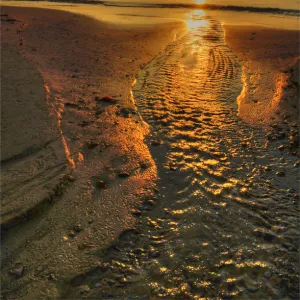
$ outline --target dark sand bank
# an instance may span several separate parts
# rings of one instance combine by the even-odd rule
[[[9,110],[3,120],[2,130],[6,129],[2,143],[2,191],[14,191],[9,194],[3,193],[2,202],[2,226],[2,295],[6,298],[20,298],[35,299],[43,297],[60,298],[73,277],[97,265],[103,249],[112,243],[124,230],[135,227],[135,220],[130,211],[143,200],[152,197],[156,170],[148,150],[143,141],[147,129],[139,117],[131,98],[131,85],[140,68],[161,50],[163,46],[173,40],[175,32],[183,29],[182,23],[132,28],[105,24],[89,18],[60,11],[23,8],[2,7],[2,25],[2,72],[9,82],[2,85],[3,111]],[[6,164],[5,159],[14,156],[13,164]],[[48,97],[46,102],[43,80],[46,84]],[[106,98],[102,99],[103,95],[110,95],[116,102]],[[8,105],[11,96],[17,105]],[[29,82],[23,81],[22,71]],[[28,93],[35,96],[18,97]],[[24,105],[28,100],[31,105]],[[35,200],[31,201],[32,193]]]
[[[291,121],[298,121],[299,115],[299,57],[300,53],[299,46],[299,31],[293,30],[282,30],[259,27],[235,26],[226,25],[225,27],[227,44],[237,56],[242,66],[244,89],[238,99],[239,109],[239,116],[244,120],[253,124],[260,123],[269,124],[273,122],[281,122],[286,116]]]

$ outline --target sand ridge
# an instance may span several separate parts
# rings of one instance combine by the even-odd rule
[[[241,94],[237,100],[239,105],[239,116],[244,120],[250,123],[256,124],[260,123],[265,124],[269,124],[282,121],[284,117],[288,115],[291,121],[297,121],[299,114],[299,59],[300,55],[299,48],[299,32],[295,30],[288,30],[270,29],[262,27],[254,27],[225,25],[226,37],[226,42],[238,58],[242,66],[243,72],[242,77],[244,88]]]

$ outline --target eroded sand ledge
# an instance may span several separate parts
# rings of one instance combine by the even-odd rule
[[[248,123],[269,125],[275,122],[282,122],[285,118],[292,122],[297,122],[299,117],[299,59],[300,55],[299,46],[299,31],[295,30],[283,30],[252,26],[243,26],[225,25],[226,38],[226,42],[238,58],[242,66],[243,76],[242,77],[244,88],[239,98],[237,99],[239,107],[239,116]]]
[[[53,109],[54,114],[49,118],[50,124],[46,126],[55,135],[62,157],[64,169],[57,169],[58,187],[51,185],[54,177],[41,180],[34,188],[35,202],[26,203],[26,192],[24,192],[24,203],[15,203],[19,207],[28,206],[22,213],[16,212],[18,222],[12,222],[10,218],[6,221],[9,225],[2,235],[2,296],[7,297],[27,298],[34,299],[47,296],[53,298],[60,297],[73,277],[82,273],[97,265],[102,252],[110,244],[125,230],[135,227],[135,220],[130,211],[143,200],[153,197],[156,176],[156,169],[149,152],[143,141],[147,130],[138,115],[131,97],[131,84],[142,66],[161,51],[164,45],[173,40],[175,32],[183,31],[182,23],[170,23],[156,27],[152,26],[131,28],[105,24],[89,18],[60,11],[25,8],[3,7],[1,13],[9,15],[2,17],[2,49],[19,49],[27,59],[15,54],[14,58],[22,60],[28,65],[32,64],[42,74],[38,82],[32,81],[30,88],[34,88],[34,93],[44,93],[35,104],[46,107],[45,91],[42,85],[43,79],[49,89],[48,108]],[[13,176],[7,177],[7,183],[15,188],[13,179],[21,172],[35,168],[35,172],[24,174],[25,178],[18,183],[17,191],[26,183],[31,183],[41,171],[42,166],[49,170],[47,163],[53,164],[53,157],[38,157],[39,164],[34,165],[33,158],[34,152],[29,151],[26,156],[27,166],[22,165],[22,160],[17,157],[13,163],[18,167]],[[42,129],[35,127],[37,144],[41,144],[42,152],[47,150],[43,139],[48,140]],[[21,144],[20,153],[26,152],[28,142],[34,144],[33,130],[28,130],[28,135]],[[99,99],[106,94],[111,96],[118,101],[114,104]],[[42,196],[41,192],[46,186],[49,190],[49,198]],[[45,114],[42,120],[34,119],[39,126],[48,118]],[[15,65],[15,72],[19,72],[23,65]],[[19,114],[28,115],[17,105]],[[33,68],[28,75],[32,76],[38,73]],[[5,53],[11,54],[4,50],[1,58],[5,62]],[[19,269],[22,273],[21,278],[16,278]],[[4,207],[3,214],[11,213],[10,207],[6,212]],[[30,111],[33,117],[40,112]],[[2,201],[7,202],[8,198],[3,197]]]

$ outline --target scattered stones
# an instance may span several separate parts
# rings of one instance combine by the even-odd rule
[[[280,177],[284,177],[286,175],[285,172],[281,171],[278,171],[277,173],[276,171],[276,175]]]
[[[97,102],[100,103],[102,102],[112,104],[116,104],[117,102],[117,100],[108,95],[106,95],[102,97],[101,98],[97,96],[93,99]]]
[[[103,189],[107,188],[107,184],[103,181],[101,180],[97,180],[96,183],[96,187],[102,189]]]
[[[23,267],[22,263],[16,263],[14,267],[9,271],[10,274],[16,277],[21,277],[23,275],[24,271],[24,265]]]

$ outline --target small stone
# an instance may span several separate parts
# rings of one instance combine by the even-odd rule
[[[120,114],[125,117],[129,117],[131,112],[128,108],[121,108],[120,110]]]
[[[266,166],[263,168],[265,169],[263,170],[268,172],[272,170],[270,166]]]
[[[277,136],[277,139],[284,139],[286,135],[284,132],[280,132]]]
[[[149,168],[148,167],[147,163],[140,163],[140,167],[143,169]]]
[[[269,271],[265,272],[264,276],[266,277],[264,278],[270,279],[272,275],[271,271],[267,270]]]
[[[73,231],[71,231],[69,234],[70,237],[73,237],[77,234]]]
[[[80,294],[84,294],[89,292],[90,290],[89,286],[85,285],[82,285],[81,287],[80,285],[78,289]]]
[[[294,167],[298,167],[300,165],[300,161],[297,161],[294,165]]]
[[[97,96],[93,99],[97,102],[103,102],[113,104],[117,103],[117,100],[108,95],[106,95],[100,98]]]
[[[274,234],[274,233],[263,228],[257,228],[254,230],[254,234],[259,237],[261,237],[268,242],[272,242],[273,241],[277,238],[276,234]]]
[[[151,205],[155,205],[155,201],[153,200],[149,200],[151,199],[147,200],[147,203]]]
[[[157,146],[162,145],[162,141],[158,140],[153,140],[149,143],[153,146]]]
[[[100,288],[102,286],[101,283],[96,283],[95,286],[96,288]]]
[[[55,276],[53,275],[55,274],[50,274],[48,277],[49,280],[56,281],[57,280]]]
[[[285,147],[284,145],[280,145],[278,148],[278,150],[282,151],[286,148]]]
[[[247,147],[248,145],[248,143],[246,142],[241,142],[241,146],[243,147]]]
[[[161,255],[160,254],[159,252],[154,250],[150,250],[149,254],[148,252],[148,257],[151,258],[157,258]]]
[[[99,143],[91,141],[90,141],[86,143],[88,149],[92,149],[98,146],[99,144]]]
[[[22,263],[18,263],[8,272],[12,275],[16,277],[20,277],[22,276],[24,271],[24,267],[23,267]]]
[[[124,178],[131,176],[128,174],[130,173],[124,172],[122,172],[118,174],[119,177]]]
[[[276,171],[276,175],[280,177],[284,177],[286,175],[285,172],[281,171],[278,171],[277,173]]]
[[[78,233],[82,231],[82,226],[80,224],[76,224],[73,228],[75,232],[77,232]]]
[[[103,181],[101,180],[97,180],[96,182],[96,186],[99,188],[103,189],[107,188],[107,184]]]
[[[131,214],[137,216],[141,216],[141,211],[133,209],[131,212]]]

